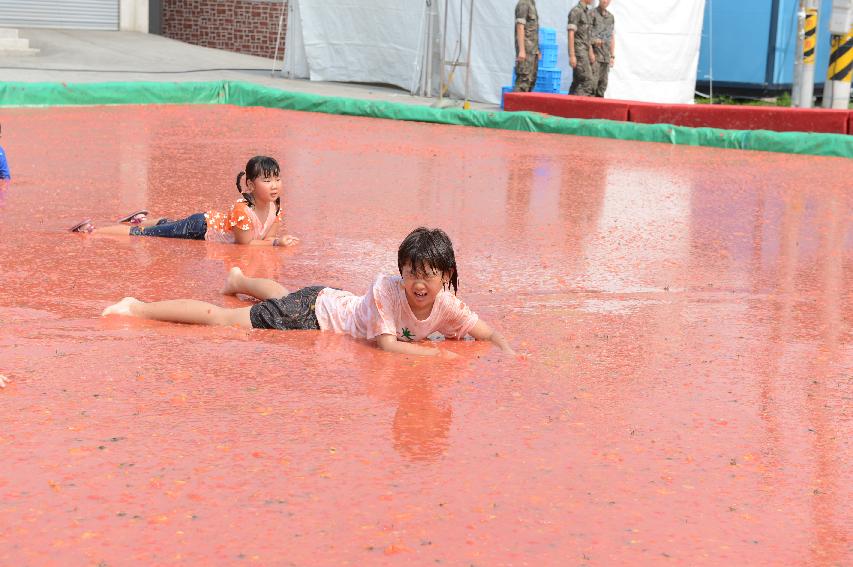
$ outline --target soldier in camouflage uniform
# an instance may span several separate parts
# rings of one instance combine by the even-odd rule
[[[539,49],[539,23],[535,0],[518,0],[515,11],[515,39],[516,61],[516,78],[513,91],[518,92],[530,92],[534,87],[538,71],[538,63],[541,56]]]
[[[574,71],[569,94],[584,96],[593,96],[595,91],[595,57],[592,47],[592,29],[593,15],[592,0],[579,0],[577,5],[569,12],[567,28],[570,64]]]
[[[595,65],[596,77],[594,93],[595,97],[603,97],[607,88],[608,82],[609,70],[613,66],[615,45],[614,30],[615,19],[612,13],[607,10],[611,0],[599,0],[598,8],[593,11],[592,38],[593,51],[595,56]]]

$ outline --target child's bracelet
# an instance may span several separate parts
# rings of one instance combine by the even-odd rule
[[[274,238],[272,242],[272,246],[280,246],[280,239],[278,238]]]

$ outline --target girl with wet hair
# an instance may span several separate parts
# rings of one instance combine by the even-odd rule
[[[275,246],[290,246],[298,243],[298,238],[290,235],[279,237],[275,234],[281,225],[280,168],[276,160],[266,156],[255,156],[249,160],[244,171],[239,172],[236,178],[236,187],[241,196],[227,213],[212,211],[194,214],[179,220],[171,220],[163,218],[147,221],[148,210],[140,210],[123,218],[118,221],[128,223],[99,228],[95,228],[90,218],[71,227],[72,232],[189,239],[228,243]]]
[[[458,275],[452,243],[446,233],[440,229],[430,229],[419,227],[410,233],[401,244],[398,250],[398,268],[402,277],[404,268],[408,266],[417,274],[427,275],[428,269],[443,275],[449,287],[453,287],[454,295],[458,290]]]
[[[228,295],[242,294],[258,298],[260,302],[249,307],[230,309],[199,301],[186,299],[145,303],[129,296],[104,310],[102,315],[122,315],[162,321],[204,325],[221,325],[263,329],[332,331],[375,342],[381,350],[412,355],[456,357],[454,353],[431,346],[415,344],[438,332],[446,338],[462,339],[469,335],[475,339],[491,341],[505,353],[515,354],[507,340],[473,312],[457,297],[458,275],[452,243],[444,230],[419,227],[411,232],[400,245],[398,251],[399,276],[378,275],[363,296],[325,286],[310,286],[291,293],[272,279],[246,277],[237,266],[230,270],[223,292]]]

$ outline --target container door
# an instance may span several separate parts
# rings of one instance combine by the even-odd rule
[[[119,27],[119,0],[0,0],[0,27],[25,28],[54,28],[104,30],[117,31]]]

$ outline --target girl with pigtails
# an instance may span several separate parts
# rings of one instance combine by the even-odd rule
[[[278,237],[274,235],[281,222],[280,167],[275,159],[267,156],[255,156],[249,160],[244,171],[240,172],[236,179],[236,186],[242,197],[231,208],[227,213],[212,211],[194,214],[179,220],[164,219],[148,220],[148,210],[138,211],[118,220],[124,224],[95,228],[90,218],[70,227],[72,232],[119,235],[144,236],[201,240],[224,243],[275,246],[293,246],[300,239],[289,235]]]

